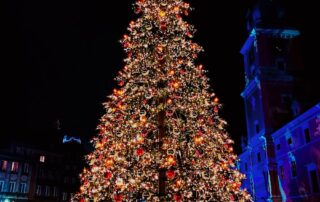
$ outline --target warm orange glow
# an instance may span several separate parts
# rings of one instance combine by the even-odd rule
[[[179,6],[175,6],[174,9],[174,10],[177,14],[180,10]]]
[[[101,148],[102,146],[103,145],[99,142],[97,142],[95,146],[95,148]]]
[[[105,165],[108,169],[109,168],[112,167],[114,163],[113,159],[110,158],[106,160]]]
[[[174,88],[179,88],[180,84],[179,82],[174,82],[173,85]]]
[[[222,163],[221,166],[223,169],[227,169],[228,168],[228,164],[226,163]]]
[[[214,102],[217,102],[215,103],[219,102],[219,98],[217,96],[214,100]]]
[[[183,181],[181,180],[177,180],[176,182],[176,186],[179,187],[181,187],[183,183]]]
[[[203,137],[201,136],[196,136],[194,139],[195,143],[197,144],[201,144],[203,141]]]
[[[169,155],[166,160],[167,164],[172,165],[174,165],[176,163],[175,158],[171,155]]]
[[[174,70],[170,70],[168,74],[171,76],[172,76],[176,73],[175,72]]]
[[[146,116],[141,116],[140,118],[140,122],[143,124],[147,122],[147,120]]]
[[[167,104],[171,104],[172,103],[172,99],[168,99],[167,102]]]
[[[166,12],[161,10],[159,13],[159,16],[162,18],[166,16]]]
[[[83,193],[85,189],[82,185],[80,188],[81,193],[82,191]]]

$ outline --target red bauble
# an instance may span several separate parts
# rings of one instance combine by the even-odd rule
[[[179,194],[175,194],[174,197],[174,201],[179,202],[183,201],[182,200],[182,196]]]
[[[140,148],[136,150],[136,154],[139,156],[142,156],[144,154],[144,150],[141,148]]]
[[[80,202],[84,202],[86,201],[82,198],[81,197]]]
[[[123,195],[121,194],[115,194],[114,196],[114,200],[117,202],[121,202],[123,199]]]
[[[166,31],[167,29],[167,24],[165,22],[161,22],[160,25],[161,32],[162,31]]]
[[[111,172],[107,172],[105,175],[105,177],[108,181],[112,176],[112,173]]]
[[[174,170],[169,170],[165,172],[167,173],[166,174],[167,178],[171,180],[172,179],[175,177],[175,173]]]
[[[124,81],[119,81],[118,85],[121,86],[125,85],[124,84]]]

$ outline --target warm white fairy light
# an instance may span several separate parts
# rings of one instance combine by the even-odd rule
[[[241,180],[245,177],[235,169],[237,158],[232,149],[232,141],[227,134],[224,128],[226,123],[218,117],[218,113],[221,106],[217,97],[210,91],[208,82],[203,65],[194,64],[198,54],[203,48],[190,40],[196,30],[182,19],[182,15],[188,15],[191,6],[181,0],[138,0],[135,5],[135,12],[141,16],[135,21],[131,21],[128,29],[129,33],[123,36],[121,42],[127,54],[125,65],[116,78],[120,88],[114,90],[108,101],[104,104],[107,112],[101,119],[101,123],[98,127],[99,135],[92,140],[95,150],[86,157],[90,168],[84,170],[81,176],[82,185],[78,194],[74,195],[73,201],[133,201],[139,197],[151,201],[249,201],[251,196],[245,191],[240,189]],[[165,170],[166,184],[166,192],[164,198],[159,198],[159,169]]]

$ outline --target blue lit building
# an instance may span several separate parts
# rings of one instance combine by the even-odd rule
[[[246,174],[247,178],[243,183],[243,187],[248,189],[255,201],[320,201],[320,103],[304,103],[306,98],[302,87],[304,82],[301,76],[304,70],[300,57],[300,32],[295,29],[285,27],[287,21],[284,8],[277,1],[257,0],[248,15],[248,29],[250,33],[241,51],[244,58],[244,62],[246,85],[241,95],[244,100],[246,114],[247,134],[243,139],[242,149],[243,153],[239,155],[240,159],[239,167],[242,172]]]

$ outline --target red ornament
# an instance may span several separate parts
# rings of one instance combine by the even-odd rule
[[[169,170],[165,172],[167,173],[166,174],[167,178],[171,180],[172,179],[175,177],[175,173],[174,170]]]
[[[106,172],[105,177],[108,181],[112,176],[112,173],[110,172]]]
[[[123,199],[123,195],[121,194],[115,194],[114,196],[114,200],[117,202],[121,202]]]
[[[125,85],[124,84],[124,81],[119,81],[118,85],[121,86]]]
[[[182,200],[182,196],[179,194],[175,194],[174,197],[174,201],[179,202],[183,201]]]
[[[161,22],[160,25],[161,32],[162,31],[166,31],[167,27],[166,23],[165,22]]]
[[[214,109],[214,113],[218,113],[219,111],[218,107],[215,106]]]
[[[81,197],[80,202],[84,202],[86,201],[82,198]]]
[[[142,156],[144,154],[144,150],[141,148],[140,148],[136,150],[136,154],[139,156]]]

